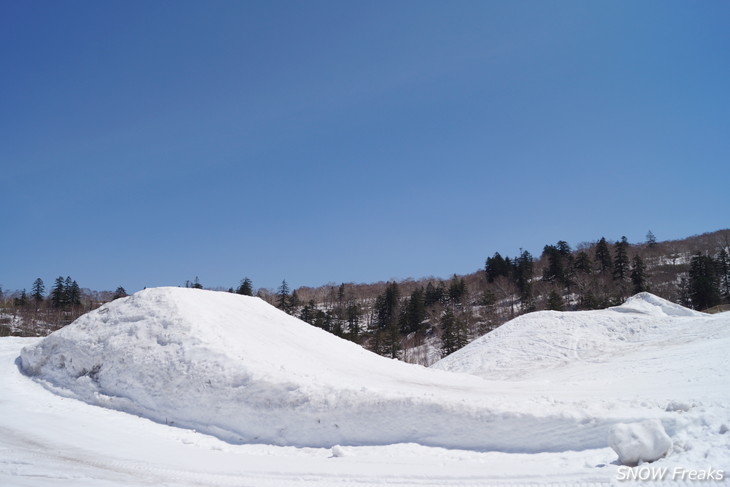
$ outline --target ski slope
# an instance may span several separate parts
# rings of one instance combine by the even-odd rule
[[[44,339],[0,338],[0,485],[339,485],[346,482],[361,485],[481,485],[527,483],[599,483],[615,481],[619,467],[616,453],[608,447],[608,428],[617,423],[659,419],[674,443],[670,451],[657,465],[730,470],[730,428],[727,349],[730,344],[730,314],[705,316],[648,295],[635,296],[623,306],[607,310],[575,313],[541,312],[519,317],[428,369],[379,357],[293,318],[255,298],[193,289],[157,288],[106,305]]]

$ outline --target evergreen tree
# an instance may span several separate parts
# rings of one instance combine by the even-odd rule
[[[714,306],[720,303],[719,280],[717,273],[717,265],[715,261],[711,256],[698,253],[693,256],[690,263],[689,278],[689,291],[692,303],[692,307],[697,310],[703,310]]]
[[[454,304],[461,305],[463,301],[466,296],[466,287],[465,282],[463,278],[458,279],[456,275],[454,275],[451,280],[448,292],[449,301]]]
[[[299,298],[296,290],[293,290],[290,297],[289,302],[289,313],[292,314],[300,305],[300,300]]]
[[[341,284],[338,289],[338,293],[337,298],[338,303],[342,304],[345,300],[346,289],[344,283],[341,283]]]
[[[70,296],[70,292],[72,285],[73,282],[70,276],[65,277],[64,286],[64,308],[68,308],[71,304]]]
[[[550,282],[554,281],[559,283],[566,287],[571,286],[571,270],[573,266],[571,251],[570,246],[564,241],[559,241],[556,246],[550,245],[546,245],[543,250],[543,256],[547,256],[548,261],[548,265],[543,272],[543,280]]]
[[[24,288],[21,292],[20,296],[15,298],[14,301],[14,305],[19,308],[23,308],[28,304],[28,300],[27,296],[26,291]]]
[[[648,248],[652,248],[656,247],[657,242],[655,237],[651,230],[649,230],[646,236],[646,241]]]
[[[66,290],[67,294],[68,305],[72,307],[81,306],[81,292],[78,284],[74,279],[71,283]]]
[[[348,333],[349,333],[347,338],[354,342],[359,342],[360,334],[360,327],[359,323],[362,312],[360,305],[356,301],[352,301],[347,304],[346,312],[348,328]]]
[[[300,319],[310,324],[314,324],[314,319],[316,308],[315,301],[310,299],[306,305],[302,307],[300,314]]]
[[[372,349],[376,353],[396,359],[400,348],[399,305],[400,291],[396,282],[388,283],[384,292],[376,298],[375,307],[375,330],[373,330],[373,339],[371,343]]]
[[[588,254],[584,251],[580,251],[577,255],[573,266],[576,272],[581,272],[589,275],[592,271],[592,267],[591,260]]]
[[[66,298],[67,294],[64,280],[62,276],[58,276],[56,279],[50,295],[51,299],[52,307],[60,309],[65,307],[67,302]]]
[[[403,309],[401,323],[401,331],[403,334],[407,334],[415,332],[422,332],[422,323],[426,317],[425,294],[423,287],[419,287],[413,291],[413,292],[403,305]]]
[[[485,270],[488,283],[493,283],[495,279],[501,276],[506,277],[510,275],[512,265],[511,264],[509,258],[505,259],[497,252],[496,252],[493,257],[487,258],[485,265]]]
[[[197,289],[203,289],[203,285],[200,282],[198,276],[195,276],[195,278],[191,286],[192,288]]]
[[[647,278],[646,273],[646,266],[641,258],[638,254],[634,256],[632,264],[630,277],[633,285],[633,294],[639,293],[644,291],[648,291],[648,287],[646,283]]]
[[[523,305],[527,307],[527,311],[532,307],[530,306],[532,295],[531,281],[533,277],[534,269],[534,262],[533,258],[529,252],[525,250],[514,260],[513,267],[513,279],[520,293],[520,300]]]
[[[467,327],[465,322],[459,317],[455,315],[451,307],[447,307],[441,319],[442,339],[441,352],[442,358],[456,351],[465,346],[468,342]]]
[[[314,313],[314,319],[313,324],[317,327],[329,332],[332,332],[332,321],[330,313],[317,309]]]
[[[605,237],[602,237],[599,241],[596,246],[595,253],[595,260],[597,263],[599,272],[604,273],[609,271],[612,269],[613,265],[609,248]]]
[[[281,286],[278,288],[276,306],[280,309],[288,313],[290,312],[290,294],[288,285],[286,281],[287,280],[283,280]]]
[[[629,274],[629,264],[628,249],[629,245],[625,236],[622,236],[621,240],[615,243],[615,257],[613,263],[613,275],[614,279],[621,281],[625,280]]]
[[[443,282],[439,282],[438,286],[434,286],[432,282],[429,282],[426,287],[424,295],[424,303],[427,308],[429,308],[445,301],[446,297],[446,294]]]
[[[241,282],[239,286],[236,291],[237,294],[249,296],[253,296],[253,292],[252,281],[246,276]]]
[[[38,309],[38,306],[43,302],[44,298],[45,287],[43,282],[41,278],[37,278],[34,282],[32,288],[32,292],[31,296],[36,304],[36,309]]]
[[[440,301],[441,295],[436,293],[437,288],[433,284],[430,280],[426,287],[424,297],[424,306],[428,307],[432,306]]]

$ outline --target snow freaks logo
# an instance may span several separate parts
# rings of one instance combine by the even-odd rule
[[[618,481],[662,481],[666,480],[679,481],[721,481],[725,479],[725,475],[724,471],[711,468],[703,469],[705,470],[689,469],[681,467],[668,468],[650,467],[633,468],[631,467],[623,466],[618,468],[616,479]]]

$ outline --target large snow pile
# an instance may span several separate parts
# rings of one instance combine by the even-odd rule
[[[644,294],[615,309],[582,313],[534,313],[509,323],[486,337],[473,355],[479,362],[459,358],[461,365],[488,364],[481,373],[488,379],[413,366],[378,357],[295,319],[254,298],[189,289],[152,289],[110,304],[45,339],[0,338],[0,484],[37,486],[58,485],[136,485],[152,482],[179,485],[332,485],[351,482],[360,485],[486,485],[507,483],[606,484],[627,478],[627,469],[615,460],[617,452],[625,463],[640,462],[663,455],[650,467],[672,472],[730,471],[730,312],[711,316],[690,312]],[[672,446],[658,428],[634,428],[648,420],[659,420]],[[15,365],[22,346],[21,366],[34,380],[22,376]],[[158,420],[159,425],[112,409],[131,412]],[[324,448],[294,448],[270,444],[318,446]],[[165,427],[165,422],[198,430]],[[101,408],[65,398],[75,397]],[[38,384],[65,396],[50,394]]]
[[[615,415],[592,420],[577,407],[561,407],[546,401],[542,405],[509,398],[485,381],[468,375],[446,373],[383,358],[298,320],[256,298],[195,289],[161,288],[149,289],[105,305],[21,352],[21,370],[56,392],[94,404],[145,416],[157,421],[193,428],[233,442],[309,446],[359,445],[413,442],[428,445],[509,451],[554,451],[604,446],[609,426],[620,419],[637,419],[632,415]],[[556,432],[552,437],[535,431]]]
[[[673,384],[684,390],[689,382],[703,383],[715,377],[697,366],[716,368],[721,375],[727,374],[719,364],[726,359],[722,349],[730,336],[727,317],[709,315],[690,310],[648,293],[641,293],[627,300],[623,305],[603,310],[571,312],[543,311],[523,315],[501,326],[433,365],[437,369],[471,374],[490,379],[529,380],[548,380],[552,382],[587,381],[605,389],[606,382],[596,382],[596,376],[607,382],[624,384],[626,393],[631,388],[643,393],[654,387],[658,393],[666,394]],[[709,347],[710,353],[697,351]],[[712,387],[700,392],[712,393]]]

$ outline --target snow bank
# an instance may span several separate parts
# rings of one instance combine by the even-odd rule
[[[161,288],[145,290],[101,307],[21,352],[21,369],[53,391],[94,404],[141,415],[160,422],[192,428],[232,442],[323,447],[384,444],[408,442],[469,449],[530,452],[575,450],[602,447],[613,418],[589,418],[580,408],[508,398],[490,384],[478,378],[442,372],[383,358],[298,320],[256,298],[195,289]]]
[[[554,373],[571,369],[578,374],[577,368],[591,367],[593,372],[599,374],[612,362],[617,362],[626,367],[630,376],[654,371],[661,380],[676,374],[668,373],[666,367],[674,367],[669,362],[656,368],[638,370],[635,364],[630,364],[625,358],[636,353],[647,353],[652,350],[661,355],[674,348],[684,349],[688,343],[704,341],[717,329],[723,338],[728,338],[725,325],[709,315],[690,310],[648,293],[640,293],[628,299],[623,305],[603,310],[569,312],[543,311],[526,314],[508,322],[433,365],[437,369],[471,374],[490,379],[528,379],[555,378]],[[607,379],[618,372],[608,369]],[[716,361],[717,355],[713,354],[706,359]]]
[[[620,423],[613,426],[610,431],[608,441],[610,447],[618,454],[620,463],[629,466],[635,466],[643,462],[652,462],[664,457],[672,446],[672,442],[659,420],[654,419],[638,423],[626,424]]]
[[[665,316],[688,317],[706,316],[706,314],[681,306],[647,292],[642,292],[631,297],[624,304],[609,309],[620,312],[642,313],[654,316]]]

